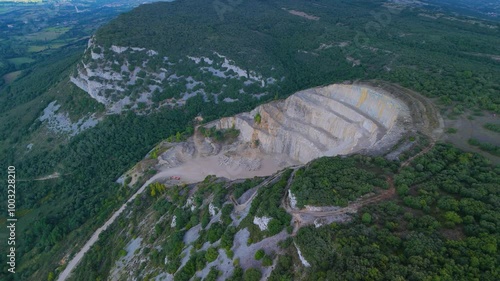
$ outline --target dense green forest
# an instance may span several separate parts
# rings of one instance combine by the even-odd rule
[[[300,230],[296,239],[301,248],[305,257],[313,266],[305,272],[312,275],[310,280],[496,280],[500,279],[498,243],[500,238],[500,216],[498,211],[500,195],[500,171],[498,167],[493,167],[483,158],[473,154],[462,152],[448,145],[439,145],[424,156],[416,159],[411,167],[405,168],[395,176],[395,180],[398,196],[392,200],[363,208],[355,222],[348,224],[335,224],[317,229],[305,228]],[[290,269],[281,265],[276,269],[280,275],[294,276]],[[281,257],[280,264],[287,264],[287,257]]]
[[[338,206],[347,206],[349,201],[353,201],[361,196],[374,191],[377,188],[387,189],[389,187],[386,181],[386,177],[383,170],[376,169],[376,167],[363,167],[364,165],[353,158],[343,159],[339,157],[333,158],[322,158],[301,169],[296,172],[294,181],[291,187],[291,191],[297,199],[297,207],[302,208],[306,205],[317,206],[329,206],[333,205]],[[386,162],[382,159],[380,159],[378,164]],[[370,172],[369,168],[373,169]]]

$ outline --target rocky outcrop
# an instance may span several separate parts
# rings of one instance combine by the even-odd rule
[[[389,132],[403,130],[399,126],[395,126],[398,120],[408,118],[408,108],[404,103],[387,94],[368,87],[355,85],[335,85],[310,89],[298,92],[283,101],[277,101],[262,105],[250,112],[239,114],[233,117],[225,118],[209,123],[207,127],[216,126],[219,130],[234,127],[240,130],[239,141],[252,143],[259,146],[264,153],[275,154],[284,154],[301,163],[306,163],[318,157],[352,153],[360,150],[373,148]],[[255,122],[254,117],[260,115],[260,122]]]
[[[95,38],[91,38],[82,60],[77,66],[74,74],[70,76],[70,81],[100,103],[104,104],[108,113],[118,113],[128,110],[143,112],[165,106],[175,107],[184,105],[186,100],[197,95],[202,95],[205,101],[239,102],[237,95],[249,94],[256,98],[267,94],[267,88],[279,82],[275,77],[266,77],[253,70],[240,67],[232,60],[214,51],[206,56],[198,57],[186,54],[185,58],[173,60],[157,51],[139,47],[119,46],[114,45],[107,47],[98,44]],[[225,83],[229,83],[240,90],[237,94],[224,92]],[[194,77],[203,77],[198,81]]]

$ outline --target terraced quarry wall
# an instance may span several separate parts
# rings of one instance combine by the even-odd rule
[[[275,154],[284,154],[297,161],[305,163],[318,157],[352,153],[364,149],[372,148],[390,132],[404,130],[396,125],[398,120],[409,118],[409,109],[403,102],[387,94],[365,86],[336,84],[330,86],[314,88],[298,92],[283,101],[278,101],[262,105],[250,112],[240,114],[233,117],[225,118],[215,121],[207,126],[216,126],[219,130],[234,127],[240,130],[239,141],[257,144],[264,153]],[[261,122],[257,123],[254,118],[259,113],[261,117]]]

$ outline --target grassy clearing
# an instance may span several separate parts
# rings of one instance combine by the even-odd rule
[[[448,128],[447,128],[445,132],[448,134],[454,134],[458,132],[458,130],[456,128],[450,127]]]
[[[469,144],[473,146],[476,146],[483,151],[484,151],[493,155],[498,156],[500,157],[500,146],[496,146],[496,145],[484,142],[479,141],[479,140],[472,138],[471,137],[468,141]]]
[[[500,124],[488,123],[486,123],[483,127],[488,130],[495,132],[500,133]]]
[[[0,14],[5,14],[10,12],[15,9],[11,7],[0,7]]]
[[[14,71],[16,72],[12,72],[5,75],[4,76],[3,78],[6,84],[10,84],[11,83],[15,80],[21,75],[22,71]]]
[[[24,40],[31,41],[51,41],[56,39],[65,33],[70,30],[70,27],[50,27],[38,32],[26,35],[22,37]]]
[[[57,49],[61,47],[67,45],[65,44],[48,44],[46,45],[37,45],[29,46],[28,48],[28,52],[30,53],[34,53],[44,51],[50,49]]]
[[[27,57],[18,57],[14,58],[8,59],[9,62],[15,64],[16,66],[17,67],[23,64],[27,63],[31,63],[35,61],[34,59]]]

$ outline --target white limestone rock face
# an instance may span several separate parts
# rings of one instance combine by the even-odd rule
[[[209,205],[209,212],[211,217],[217,216],[216,215],[218,212],[218,208],[216,207],[211,203]]]
[[[45,108],[42,115],[38,119],[45,124],[48,129],[56,133],[66,134],[70,137],[72,137],[87,129],[91,128],[97,125],[102,119],[96,117],[96,114],[91,114],[89,113],[85,116],[75,121],[71,120],[68,112],[61,112],[60,106],[55,99]]]
[[[254,217],[253,222],[254,224],[258,226],[261,231],[267,230],[268,228],[268,224],[272,219],[272,218],[264,216],[262,217]]]
[[[335,85],[305,90],[296,93],[285,100],[273,102],[259,106],[252,111],[216,121],[206,126],[215,126],[219,129],[227,129],[233,126],[240,130],[239,140],[243,142],[256,143],[264,153],[284,154],[302,163],[306,163],[314,159],[324,156],[344,155],[372,147],[389,131],[395,129],[398,118],[408,117],[408,108],[404,103],[387,94],[378,92],[371,88],[354,85]],[[261,117],[261,123],[256,123],[253,119],[259,113]]]
[[[105,105],[108,114],[115,114],[127,110],[133,110],[139,113],[165,106],[175,107],[184,105],[188,99],[201,94],[206,102],[212,101],[216,103],[220,101],[229,102],[236,102],[240,100],[234,96],[230,97],[222,89],[228,85],[224,84],[220,89],[205,90],[211,75],[223,78],[228,83],[241,87],[239,94],[247,94],[257,98],[257,94],[267,95],[267,86],[277,83],[277,78],[271,77],[265,77],[257,71],[239,67],[236,62],[216,52],[202,57],[197,57],[188,55],[175,61],[155,50],[139,47],[114,45],[104,48],[94,37],[90,39],[82,60],[77,66],[75,73],[70,76],[70,81],[97,101]],[[166,97],[160,94],[170,86],[182,86],[174,93],[169,93]],[[191,69],[190,74],[181,74],[187,66]],[[192,78],[198,76],[202,73],[203,79],[199,81]],[[245,87],[252,84],[259,85],[250,89]],[[163,101],[153,99],[154,94]]]
[[[299,258],[300,259],[302,264],[306,267],[310,267],[311,266],[309,262],[304,258],[298,246],[294,243],[295,247],[296,247]]]

